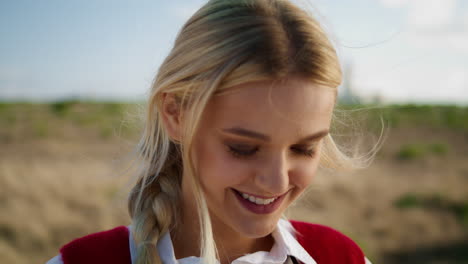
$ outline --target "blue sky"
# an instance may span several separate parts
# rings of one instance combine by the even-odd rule
[[[0,0],[0,100],[16,99],[31,100],[52,100],[76,96],[86,98],[128,100],[144,98],[160,63],[168,52],[177,32],[189,16],[206,1],[198,0],[181,0],[173,1],[151,0],[128,1],[120,0]],[[452,0],[294,0],[315,14],[329,33],[336,46],[342,62],[346,71],[350,71],[351,88],[364,97],[380,96],[389,102],[427,102],[468,104],[468,1]]]

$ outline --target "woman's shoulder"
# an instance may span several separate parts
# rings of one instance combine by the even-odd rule
[[[119,226],[112,229],[91,234],[75,239],[61,247],[59,256],[53,258],[46,264],[59,264],[63,263],[67,264],[80,263],[119,263],[126,264],[131,263],[131,259],[129,249],[129,229],[125,226]]]
[[[294,220],[288,220],[291,224],[298,233],[298,238],[304,238],[318,240],[343,241],[344,244],[350,242],[354,243],[350,238],[339,231],[335,229],[325,225],[319,224],[300,221]]]
[[[296,238],[298,241],[311,256],[319,263],[324,259],[323,263],[362,263],[365,258],[364,254],[360,247],[351,239],[342,233],[330,227],[324,225],[305,222],[300,221],[290,220],[290,222],[296,232]]]

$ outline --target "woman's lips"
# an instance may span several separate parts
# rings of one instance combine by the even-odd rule
[[[249,211],[258,214],[268,214],[274,212],[280,205],[286,194],[286,193],[280,196],[274,197],[255,196],[250,194],[241,192],[234,189],[232,189],[235,195],[239,201],[242,206]],[[255,202],[251,201],[252,197],[259,198]],[[247,198],[243,198],[247,196]]]

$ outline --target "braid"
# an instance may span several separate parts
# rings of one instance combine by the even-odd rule
[[[129,199],[129,211],[133,220],[134,226],[134,232],[133,234],[137,244],[137,264],[157,264],[161,263],[159,255],[155,246],[160,237],[168,231],[176,218],[179,199],[181,176],[181,158],[178,146],[171,142],[169,152],[165,163],[160,173],[156,173],[146,177],[140,177],[136,185],[132,188]]]

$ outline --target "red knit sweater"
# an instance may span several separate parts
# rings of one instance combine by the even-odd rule
[[[72,241],[64,246],[60,250],[64,264],[101,264],[105,263],[120,264],[131,264],[128,233],[128,229],[124,226],[120,226],[111,230],[92,234]],[[326,226],[296,221],[290,221],[298,233],[296,235],[298,241],[318,264],[364,264],[365,260],[364,255],[360,248],[349,238],[337,231]]]

